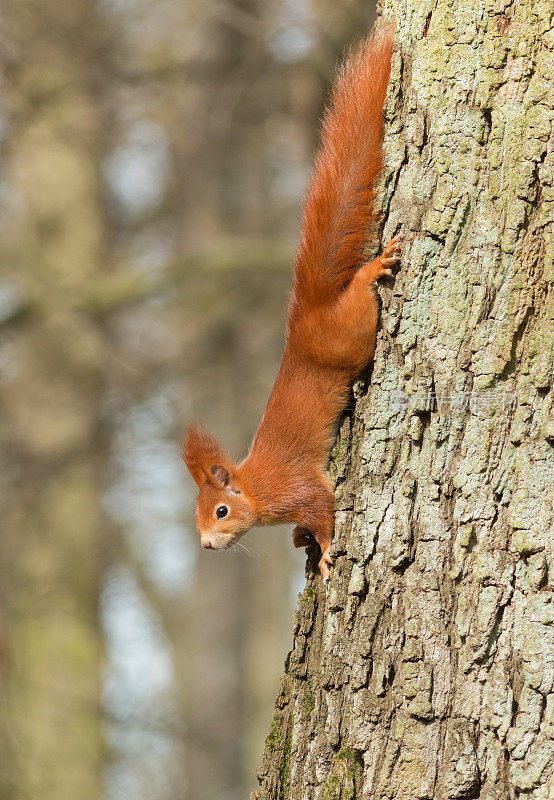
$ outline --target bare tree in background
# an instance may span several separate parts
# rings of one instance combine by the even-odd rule
[[[553,416],[554,319],[552,286],[554,253],[553,22],[550,2],[464,1],[457,4],[409,1],[401,6],[386,3],[384,13],[396,13],[398,45],[388,98],[383,242],[401,227],[406,233],[405,255],[393,285],[380,290],[384,310],[373,372],[355,386],[355,408],[343,423],[330,468],[336,480],[336,528],[331,552],[336,562],[327,592],[314,574],[315,554],[310,557],[309,581],[296,614],[294,637],[263,758],[255,800],[461,798],[546,800],[554,796],[554,610],[552,577],[554,566],[554,427]]]
[[[102,643],[96,611],[102,575],[105,524],[100,503],[100,471],[104,442],[101,430],[102,373],[107,361],[106,341],[97,322],[74,308],[82,287],[104,273],[109,229],[102,211],[102,191],[99,173],[107,124],[100,102],[100,65],[106,52],[93,1],[76,0],[69,15],[62,2],[44,6],[26,3],[4,6],[2,25],[11,30],[9,40],[3,38],[1,252],[3,272],[0,288],[2,312],[0,388],[2,449],[0,511],[2,519],[1,596],[2,657],[0,718],[1,798],[38,797],[54,800],[98,798],[101,788],[101,740],[98,709]]]
[[[2,550],[0,556],[0,797],[162,800],[242,799],[249,793],[288,638],[295,553],[287,535],[265,530],[245,542],[254,554],[202,555],[193,534],[193,504],[179,455],[180,437],[193,416],[226,433],[233,452],[244,452],[262,410],[279,362],[293,248],[321,100],[339,50],[367,30],[373,4],[361,0],[304,2],[92,0],[6,0],[0,18],[0,401]]]

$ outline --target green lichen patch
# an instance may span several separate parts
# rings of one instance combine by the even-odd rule
[[[281,765],[279,773],[279,779],[281,790],[281,796],[284,800],[288,797],[290,781],[290,771],[292,728],[290,725],[285,739]]]
[[[279,728],[280,722],[274,717],[272,721],[270,731],[265,740],[265,751],[269,754],[279,749],[282,745],[282,736]]]
[[[324,800],[341,800],[341,786],[340,781],[338,777],[335,776],[326,783],[324,790]]]
[[[299,594],[299,602],[301,606],[307,607],[311,607],[314,605],[316,597],[316,592],[313,586],[306,586],[306,587],[303,593]]]
[[[290,782],[292,727],[294,722],[294,718],[291,720],[290,724],[286,725],[286,732],[284,732],[285,725],[284,720],[274,717],[272,721],[270,731],[265,740],[265,745],[264,760],[278,764],[279,785],[280,789],[279,800],[284,800],[288,797]]]
[[[361,752],[350,747],[343,747],[334,757],[330,776],[324,788],[324,800],[356,800],[361,797],[361,787],[363,779],[363,758]]]

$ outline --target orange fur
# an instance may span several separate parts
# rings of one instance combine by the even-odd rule
[[[373,35],[364,40],[340,68],[322,123],[321,143],[303,213],[302,235],[295,265],[295,294],[298,299],[313,304],[334,299],[363,263],[369,225],[375,221],[375,184],[382,167],[383,106],[388,84],[394,31],[391,27],[380,35]]]
[[[209,469],[216,463],[225,466],[231,465],[231,461],[226,452],[213,436],[200,427],[191,426],[188,431],[187,438],[183,447],[182,456],[194,480],[200,488],[207,482],[213,483],[213,476]]]
[[[389,78],[393,32],[392,28],[366,38],[340,69],[322,125],[321,145],[304,207],[302,235],[294,269],[294,283],[289,309],[286,346],[277,379],[249,453],[240,465],[233,465],[223,449],[210,435],[195,428],[189,429],[183,457],[200,490],[197,507],[197,522],[204,546],[222,550],[230,546],[254,524],[294,523],[294,545],[303,547],[314,537],[322,549],[320,568],[325,579],[328,575],[329,549],[333,526],[333,492],[325,470],[337,420],[344,408],[352,381],[373,358],[378,318],[378,305],[372,286],[379,277],[392,274],[389,267],[399,259],[400,239],[394,239],[376,261],[364,265],[364,251],[369,229],[376,219],[374,186],[382,166],[383,105]]]

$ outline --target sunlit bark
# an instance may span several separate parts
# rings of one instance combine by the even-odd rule
[[[331,466],[336,485],[336,528],[332,548],[335,564],[327,591],[314,575],[315,555],[309,561],[308,583],[296,613],[293,648],[288,659],[260,772],[255,800],[481,798],[545,800],[554,795],[553,765],[554,651],[552,576],[554,551],[553,488],[553,256],[553,12],[549,0],[442,3],[410,1],[396,6],[398,43],[388,100],[383,242],[400,229],[406,233],[403,263],[392,285],[380,290],[384,310],[373,372],[355,386],[355,408],[343,423]]]

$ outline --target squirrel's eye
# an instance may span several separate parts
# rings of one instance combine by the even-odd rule
[[[227,506],[223,505],[219,506],[216,510],[216,515],[218,519],[221,519],[227,516],[228,512],[228,510]]]

